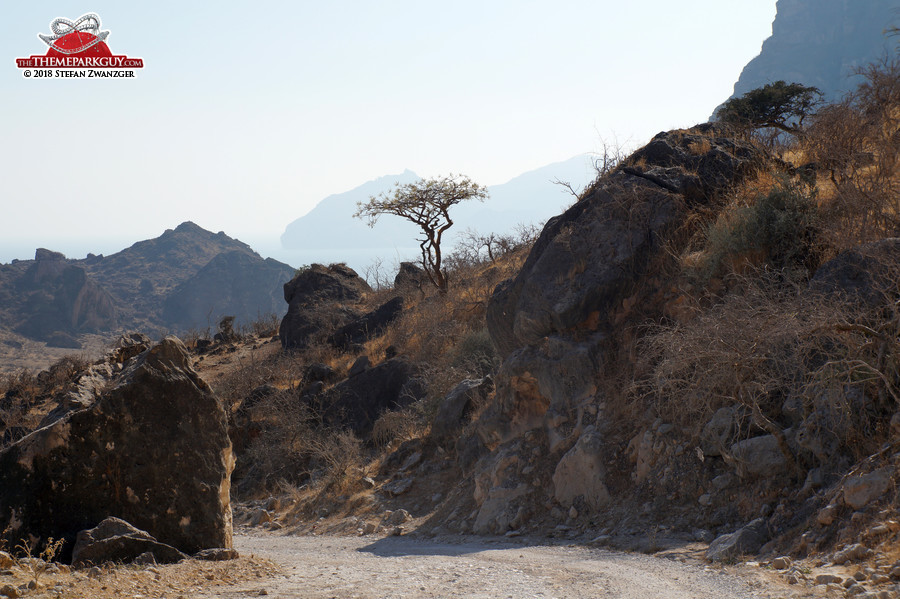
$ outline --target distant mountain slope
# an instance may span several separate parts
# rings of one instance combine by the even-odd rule
[[[887,54],[892,56],[897,40],[886,37],[883,31],[900,18],[900,3],[896,0],[778,0],[772,35],[764,41],[760,54],[746,65],[734,87],[734,98],[768,83],[781,80],[819,87],[828,100],[834,100],[856,87],[854,70]]]
[[[82,260],[68,260],[61,253],[38,249],[34,259],[0,266],[0,328],[37,340],[78,346],[74,338],[84,333],[110,331],[123,328],[155,333],[213,326],[222,315],[234,315],[239,323],[251,322],[260,316],[283,311],[282,286],[295,274],[292,267],[271,259],[264,260],[247,245],[220,232],[212,233],[191,222],[186,222],[156,238],[139,242],[126,249],[106,257],[90,255]]]
[[[414,246],[418,228],[398,217],[383,216],[374,228],[369,228],[365,222],[352,217],[358,202],[393,188],[396,182],[403,184],[417,181],[419,176],[407,169],[402,174],[386,176],[366,183],[352,190],[325,198],[309,213],[289,224],[281,238],[282,247],[293,250],[343,249],[366,249],[381,250],[398,246]],[[577,188],[586,186],[595,176],[588,156],[581,155],[566,161],[549,165],[521,175],[504,184],[489,186],[490,198],[483,203],[469,202],[458,205],[452,214],[455,222],[452,230],[457,235],[469,228],[482,232],[510,232],[520,223],[528,224],[541,222],[557,214],[575,199],[564,188],[552,182],[556,180],[567,181]]]

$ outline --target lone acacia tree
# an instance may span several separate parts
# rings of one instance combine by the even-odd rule
[[[745,129],[773,128],[794,135],[798,135],[802,132],[803,120],[814,112],[823,95],[818,88],[795,83],[789,83],[778,81],[748,92],[740,97],[728,100],[716,113],[717,120]]]
[[[441,246],[443,234],[454,224],[449,213],[451,207],[465,200],[475,199],[482,201],[489,196],[486,189],[464,176],[451,174],[444,177],[423,180],[402,185],[398,183],[393,190],[376,196],[371,196],[367,202],[359,202],[354,217],[367,218],[369,226],[373,227],[381,215],[386,214],[400,216],[417,225],[422,230],[422,237],[418,239],[421,250],[421,263],[429,278],[441,293],[446,293],[448,286],[447,276],[442,267],[442,257]]]

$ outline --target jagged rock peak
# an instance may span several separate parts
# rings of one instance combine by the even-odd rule
[[[890,53],[897,41],[884,34],[887,29],[898,21],[900,4],[895,0],[778,0],[772,35],[764,41],[760,54],[746,65],[735,85],[733,98],[768,83],[781,80],[819,87],[828,100],[834,100],[855,87],[857,78],[853,76],[857,69]]]

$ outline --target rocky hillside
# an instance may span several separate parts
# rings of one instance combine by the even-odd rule
[[[855,87],[859,81],[853,77],[856,69],[893,52],[896,40],[886,37],[885,30],[898,21],[900,4],[894,0],[778,0],[772,35],[764,41],[760,54],[745,66],[734,88],[734,98],[773,81],[783,80],[817,87],[824,92],[828,100],[834,100]]]
[[[0,268],[0,326],[24,337],[67,347],[79,347],[78,336],[86,333],[109,332],[125,328],[152,331],[181,331],[192,327],[203,329],[216,324],[222,315],[234,315],[239,323],[247,323],[280,311],[282,302],[279,287],[293,275],[293,268],[273,260],[264,260],[247,245],[224,234],[209,232],[190,222],[186,222],[154,239],[139,242],[111,256],[88,255],[84,260],[71,260],[57,252],[38,248],[34,260],[19,260]]]

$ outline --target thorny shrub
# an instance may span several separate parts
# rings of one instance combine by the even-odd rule
[[[651,327],[640,342],[640,358],[628,396],[636,411],[652,407],[662,418],[678,423],[697,437],[718,408],[739,405],[747,422],[737,430],[733,441],[768,432],[779,438],[790,460],[811,464],[828,462],[842,455],[862,456],[875,451],[887,437],[886,423],[900,401],[897,388],[900,383],[900,312],[897,289],[883,288],[878,303],[866,305],[856,297],[807,291],[799,286],[785,285],[783,274],[765,271],[743,281],[723,301],[684,324],[668,323]],[[781,431],[794,427],[795,439],[785,439]]]
[[[739,273],[745,266],[765,265],[788,272],[793,271],[795,278],[804,279],[819,263],[821,251],[819,236],[820,221],[813,192],[783,177],[766,192],[750,198],[740,198],[721,212],[706,232],[705,258],[701,274],[706,279],[723,274],[723,268],[727,265]]]

